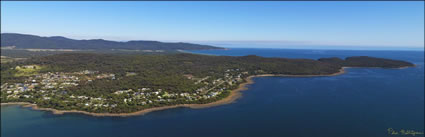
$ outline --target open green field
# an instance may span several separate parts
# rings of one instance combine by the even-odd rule
[[[27,65],[32,67],[23,67],[23,66],[21,67],[19,66],[15,68],[17,71],[18,72],[14,75],[17,77],[25,76],[29,76],[38,74],[39,70],[43,69],[42,68],[41,66],[37,65]]]
[[[1,56],[1,62],[0,63],[7,63],[15,61],[27,59],[25,58],[13,58],[5,56]]]

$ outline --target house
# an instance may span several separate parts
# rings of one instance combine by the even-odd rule
[[[187,75],[182,75],[189,79],[193,79],[194,76],[190,74],[185,74]]]
[[[134,72],[126,72],[126,76],[134,76],[138,74]]]
[[[36,69],[38,67],[35,65],[26,65],[21,68],[28,69]]]
[[[142,88],[141,91],[145,91],[150,90],[150,88]]]

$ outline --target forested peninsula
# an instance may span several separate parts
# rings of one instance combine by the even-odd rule
[[[344,67],[364,67],[397,68],[410,67],[415,65],[405,61],[369,57],[365,56],[349,57],[344,59],[336,58],[322,58],[317,60],[303,59],[268,58],[252,55],[238,57],[230,56],[212,56],[182,53],[176,54],[148,55],[101,54],[95,53],[66,53],[46,56],[36,57],[1,64],[1,103],[25,102],[36,105],[36,108],[44,108],[41,110],[52,110],[59,114],[65,112],[75,112],[103,116],[126,116],[130,114],[143,114],[147,112],[174,107],[187,107],[198,108],[226,103],[233,101],[237,92],[243,89],[243,85],[249,83],[252,76],[323,76],[340,74]]]

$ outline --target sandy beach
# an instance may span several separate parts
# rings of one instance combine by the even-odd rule
[[[174,108],[185,107],[196,109],[206,108],[211,107],[227,104],[233,103],[236,100],[242,96],[241,90],[242,91],[243,91],[247,89],[246,85],[252,84],[253,82],[252,78],[257,77],[267,77],[271,76],[286,77],[306,77],[329,76],[333,76],[340,75],[345,73],[345,68],[348,68],[346,67],[342,67],[339,71],[339,72],[331,74],[325,75],[284,75],[266,74],[256,75],[250,76],[246,78],[246,82],[239,85],[240,86],[236,89],[231,91],[230,95],[225,98],[218,101],[205,104],[182,104],[170,106],[167,106],[151,108],[138,111],[129,113],[95,113],[83,111],[75,110],[58,110],[50,108],[41,108],[34,104],[23,102],[1,103],[2,107],[4,105],[21,105],[24,107],[30,107],[34,110],[50,111],[54,114],[77,113],[79,113],[94,116],[118,116],[122,117],[142,115],[146,114],[150,112],[168,109]]]

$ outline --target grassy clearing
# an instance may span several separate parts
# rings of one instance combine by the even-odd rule
[[[41,66],[37,65],[29,65],[25,66],[18,66],[15,68],[17,71],[18,72],[14,75],[17,77],[25,76],[29,76],[38,74],[38,73],[42,68]]]
[[[26,58],[13,58],[5,56],[1,56],[1,62],[0,63],[7,63],[15,61],[23,60]]]
[[[0,63],[6,63],[14,61],[12,60],[14,59],[5,58],[1,58],[1,62]]]

